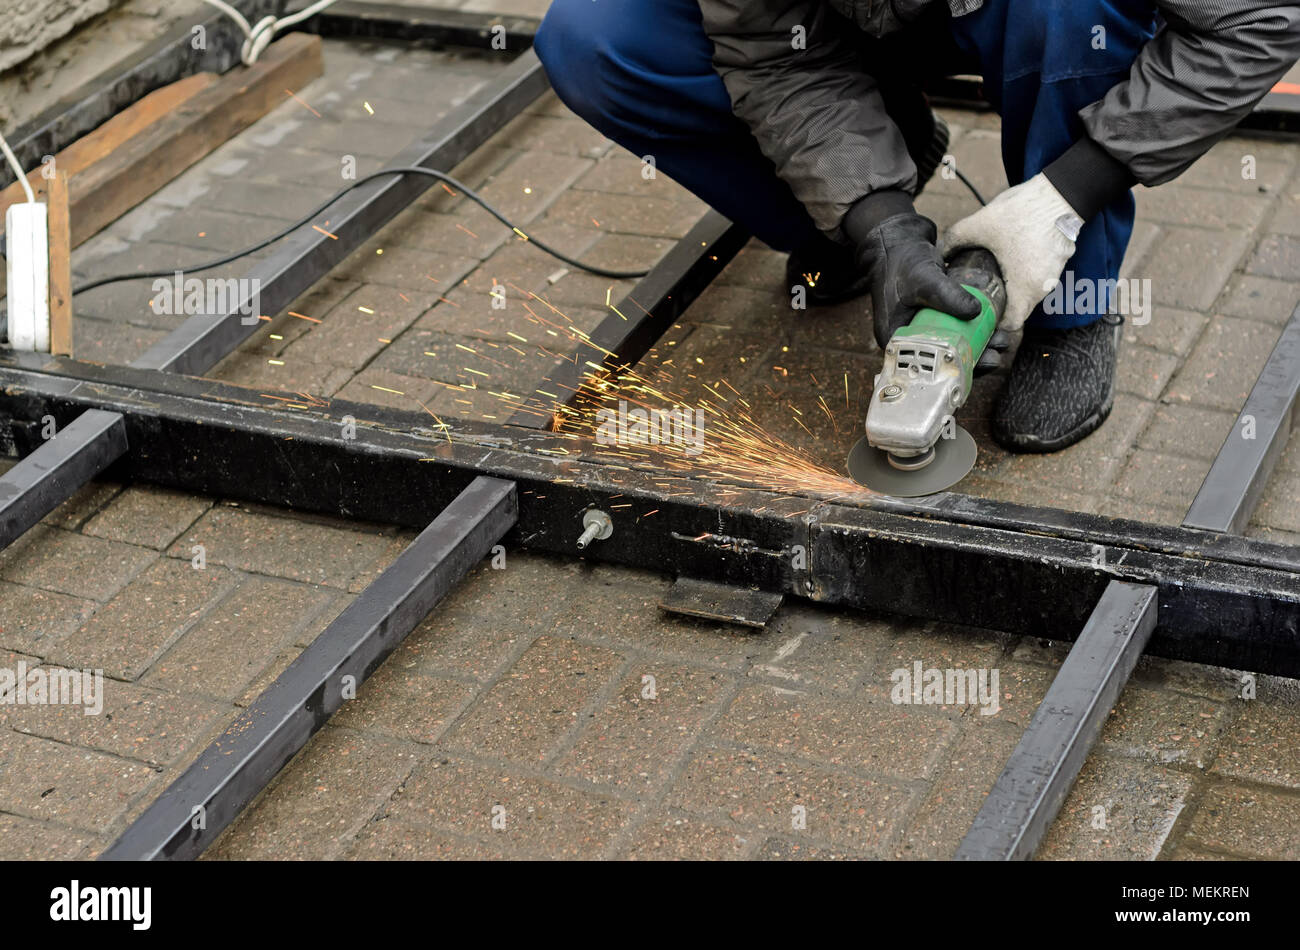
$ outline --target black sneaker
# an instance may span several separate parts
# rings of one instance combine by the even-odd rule
[[[992,435],[999,444],[1016,453],[1046,453],[1064,449],[1095,431],[1108,418],[1114,402],[1116,361],[1123,317],[1109,315],[1088,326],[1050,330],[1027,328],[1010,372],[1007,387],[996,406],[992,422]]]
[[[855,266],[856,255],[852,250],[827,238],[813,247],[791,253],[786,264],[786,286],[792,294],[795,287],[801,285],[805,288],[805,298],[808,306],[827,306],[853,299],[867,293],[870,280]],[[916,126],[915,122],[905,137],[909,152],[918,170],[918,196],[937,170],[947,152],[950,139],[950,131],[944,120],[926,106],[927,119],[921,133],[912,131]]]

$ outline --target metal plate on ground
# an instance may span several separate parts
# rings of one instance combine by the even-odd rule
[[[678,577],[659,606],[666,611],[678,614],[740,624],[756,628],[765,627],[782,603],[784,595],[748,588],[742,588],[686,577]]]

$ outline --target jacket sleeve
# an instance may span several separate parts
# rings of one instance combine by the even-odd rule
[[[822,0],[700,0],[705,29],[714,45],[714,66],[726,86],[735,114],[750,128],[762,151],[823,231],[838,237],[842,220],[849,207],[867,194],[884,189],[915,190],[917,174],[898,129],[888,117],[875,80],[864,70],[861,48],[852,41],[858,31],[850,21],[839,16]]]
[[[1080,111],[1089,135],[1145,185],[1157,185],[1177,177],[1242,120],[1300,56],[1300,3],[1259,0],[1158,0],[1165,25],[1138,55],[1127,80],[1112,88],[1104,98]]]

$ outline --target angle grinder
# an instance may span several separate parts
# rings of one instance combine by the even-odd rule
[[[971,321],[930,309],[921,309],[909,324],[896,330],[886,347],[883,367],[876,379],[865,422],[866,434],[852,449],[847,461],[849,476],[872,491],[900,497],[915,497],[941,492],[963,479],[972,469],[978,453],[973,437],[956,423],[955,416],[970,394],[975,368],[996,329],[1006,304],[1006,290],[994,254],[982,248],[968,248],[957,251],[948,261],[948,273],[981,302],[981,313]]]

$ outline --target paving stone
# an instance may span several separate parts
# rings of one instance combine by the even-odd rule
[[[1255,700],[1246,703],[1245,708],[1224,740],[1213,770],[1216,774],[1300,791],[1300,766],[1292,752],[1295,736],[1300,733],[1300,713],[1293,704]]]
[[[724,674],[662,663],[653,658],[638,659],[609,702],[592,716],[574,746],[560,758],[555,767],[559,773],[634,792],[643,792],[660,783],[676,759],[699,734],[706,720],[712,716],[725,696],[734,688],[732,679]]]
[[[87,536],[55,528],[36,527],[8,549],[0,560],[0,579],[103,602],[111,597],[158,556],[155,552],[135,546]]]
[[[1154,690],[1131,684],[1122,693],[1103,730],[1101,740],[1112,752],[1152,761],[1164,765],[1182,765],[1204,770],[1213,759],[1228,717],[1225,707],[1209,700]]]
[[[1267,486],[1254,515],[1255,520],[1262,525],[1288,532],[1300,532],[1300,506],[1296,503],[1300,495],[1300,476],[1283,472],[1274,474]]]
[[[105,832],[154,778],[154,768],[112,756],[14,732],[0,746],[0,808],[5,812],[97,833]]]
[[[784,293],[786,255],[768,248],[756,239],[751,239],[723,270],[711,285],[733,285],[768,291],[776,289]]]
[[[1143,500],[1108,497],[1102,513],[1108,517],[1131,520],[1150,524],[1179,525],[1185,516],[1186,508],[1157,504]]]
[[[1300,859],[1300,798],[1255,788],[1216,783],[1199,804],[1188,831],[1187,840],[1192,845],[1257,859],[1291,861]]]
[[[371,367],[354,376],[348,383],[336,392],[337,398],[366,404],[418,412],[421,403],[428,406],[440,389],[428,380],[395,374],[382,369]]]
[[[556,200],[547,213],[548,217],[575,226],[592,226],[607,232],[679,239],[685,236],[703,214],[703,210],[668,199],[634,198],[630,196],[596,192],[569,191]]]
[[[1035,857],[1051,860],[1154,860],[1159,856],[1174,825],[1184,807],[1191,788],[1191,779],[1174,771],[1128,759],[1094,753],[1089,757]],[[1106,828],[1095,828],[1094,823],[1103,820]]]
[[[122,491],[122,486],[114,483],[93,482],[81,488],[42,519],[42,523],[73,531],[79,528],[98,511]]]
[[[1281,280],[1250,274],[1235,275],[1222,302],[1223,313],[1280,325],[1286,323],[1300,304],[1300,280],[1296,274],[1288,280]]]
[[[422,312],[442,293],[466,276],[478,264],[478,258],[463,254],[445,254],[416,247],[389,245],[380,240],[373,239],[339,264],[335,271],[341,278],[358,280],[368,285],[381,285],[402,290],[417,304],[416,309]]]
[[[808,836],[831,844],[876,856],[896,832],[917,794],[890,782],[863,779],[800,763],[775,753],[704,747],[693,753],[665,800],[667,806],[692,812],[747,833],[762,831],[783,834],[792,833],[796,819],[805,822]]]
[[[15,707],[9,724],[18,732],[50,739],[66,745],[92,749],[156,765],[171,763],[221,719],[231,714],[228,706],[179,692],[165,692],[105,677],[99,694],[92,697],[83,692],[83,703]],[[53,675],[54,667],[44,667]]]
[[[578,723],[585,706],[594,700],[618,666],[621,658],[607,649],[558,637],[540,636],[491,689],[477,700],[444,740],[451,747],[525,762],[545,759],[564,735]]]
[[[0,581],[0,647],[42,657],[59,639],[77,629],[97,608],[95,601]]]
[[[253,353],[237,351],[226,358],[204,377],[235,385],[274,392],[295,393],[332,394],[352,377],[352,371],[329,363],[318,363],[303,359],[272,358]]]
[[[1126,322],[1123,332],[1124,345],[1121,349],[1121,357],[1136,344],[1181,357],[1188,353],[1199,337],[1209,318],[1201,313],[1163,307],[1153,313],[1150,321],[1144,325],[1138,326],[1130,321]]]
[[[870,704],[864,700],[798,694],[780,687],[753,685],[745,687],[712,731],[719,737],[744,746],[771,749],[777,753],[896,779],[916,779],[928,777],[958,729],[954,721],[927,709]],[[850,731],[841,727],[848,721],[856,724]]]
[[[315,736],[249,810],[245,811],[203,856],[211,860],[332,859],[342,855],[355,836],[418,763],[421,753],[407,744],[328,726]]]
[[[1120,347],[1116,376],[1116,386],[1119,391],[1134,394],[1145,400],[1154,400],[1158,398],[1171,378],[1178,364],[1177,357],[1145,346],[1132,345]]]
[[[620,851],[619,857],[631,860],[662,861],[667,860],[712,861],[746,859],[758,841],[759,837],[710,823],[684,813],[662,810],[648,817],[632,834],[630,843]]]
[[[1300,236],[1284,235],[1266,235],[1257,248],[1245,268],[1248,273],[1285,280],[1294,280],[1300,273]]]
[[[1168,507],[1188,509],[1209,470],[1211,461],[1207,459],[1190,459],[1153,452],[1140,451],[1135,454],[1116,483],[1117,490],[1126,496]]]
[[[39,822],[11,815],[0,815],[0,861],[70,860],[79,857],[92,839],[91,835],[71,829],[60,828],[47,822]]]
[[[342,163],[338,156],[323,156],[292,149],[279,159],[287,165],[291,163],[296,170],[293,178],[303,186],[288,183],[282,174],[273,183],[255,180],[258,174],[265,175],[274,170],[263,167],[266,161],[264,156],[251,163],[253,176],[241,175],[236,179],[215,183],[205,196],[202,204],[237,216],[244,221],[244,245],[277,232],[286,223],[301,219],[324,203],[331,195],[347,186],[349,182],[342,177]],[[363,168],[358,161],[358,177],[376,169],[378,163],[372,163]],[[181,207],[193,207],[192,202]],[[328,208],[322,216],[330,214]]]
[[[67,667],[103,669],[106,675],[128,680],[137,679],[159,655],[212,604],[233,586],[234,580],[229,572],[210,564],[206,570],[195,570],[189,561],[164,559],[152,566],[91,617],[79,630],[60,639],[48,653],[50,661]]]
[[[1221,190],[1187,187],[1174,183],[1154,188],[1139,187],[1135,190],[1138,218],[1166,224],[1205,228],[1213,231],[1236,230],[1253,231],[1258,227],[1274,200],[1273,196],[1257,193],[1232,193]]]
[[[487,142],[488,146],[503,146],[530,151],[541,150],[592,159],[600,158],[614,145],[600,133],[585,122],[575,117],[558,117],[525,114],[513,120]]]
[[[689,200],[689,192],[656,167],[651,166],[640,157],[621,151],[609,153],[582,176],[574,187],[581,190],[612,193],[651,198],[661,198],[676,201]]]
[[[1112,482],[1141,432],[1145,429],[1155,409],[1155,404],[1121,392],[1117,397],[1111,415],[1101,428],[1074,446],[1048,455],[1014,455],[1003,452],[988,442],[987,423],[963,415],[962,421],[976,437],[981,448],[974,472],[1001,481],[1053,486],[1053,491],[1062,490],[1087,495],[1099,492]]]
[[[1178,178],[1180,185],[1227,191],[1249,195],[1279,191],[1284,185],[1294,168],[1296,160],[1295,152],[1283,145],[1242,138],[1229,138],[1217,144]],[[1244,160],[1253,157],[1253,178],[1248,176],[1252,166]]]
[[[211,502],[204,498],[181,492],[170,491],[152,486],[130,486],[101,512],[90,520],[83,529],[84,534],[161,550],[171,544],[180,533],[210,507]]]
[[[1244,403],[1278,336],[1279,329],[1251,321],[1220,317],[1214,319],[1186,362],[1176,375],[1168,390],[1168,398],[1173,401],[1191,402],[1236,413]]]
[[[271,578],[248,577],[218,605],[214,606],[152,665],[144,682],[184,694],[195,694],[234,699],[273,659],[275,655],[292,641],[297,626],[327,604],[331,592]]]
[[[582,791],[547,780],[509,774],[455,757],[430,760],[405,782],[388,811],[389,819],[473,837],[492,847],[569,859],[599,858],[630,814],[631,805],[608,795]],[[494,828],[493,819],[504,820],[504,828]]]
[[[73,353],[80,360],[111,365],[123,365],[138,358],[167,334],[165,330],[140,327],[118,322],[90,318],[78,312],[73,320]]]
[[[890,637],[880,655],[868,669],[862,687],[874,701],[894,707],[892,693],[897,682],[894,673],[901,670],[911,674],[917,661],[921,662],[923,670],[930,669],[978,670],[996,667],[1005,649],[1005,642],[989,632],[943,624],[901,623],[892,626]],[[938,705],[927,707],[928,712],[962,714],[963,707]],[[910,705],[904,704],[901,711],[910,711]]]
[[[1120,267],[1119,276],[1121,280],[1131,280],[1138,276],[1145,265],[1145,261],[1162,236],[1163,232],[1160,226],[1139,217],[1135,223],[1133,232]]]
[[[603,565],[583,566],[574,581],[566,585],[563,610],[556,620],[555,631],[602,643],[620,652],[642,651],[708,667],[737,669],[749,658],[765,651],[765,645],[749,629],[665,613],[658,606],[669,586],[668,580],[643,572]]]
[[[913,859],[951,859],[1024,732],[1022,728],[1002,722],[977,729],[967,728],[956,741],[943,767],[937,774],[924,800],[895,847],[894,857]]]
[[[772,837],[765,840],[756,856],[756,860],[769,861],[863,861],[868,856],[846,849],[834,848],[810,844],[787,838]]]
[[[1192,228],[1170,227],[1163,230],[1162,239],[1142,265],[1142,273],[1133,276],[1152,281],[1153,303],[1160,308],[1169,307],[1190,310],[1207,310],[1212,307],[1238,263],[1246,253],[1251,243],[1250,235],[1244,232],[1223,232]]]
[[[371,861],[434,861],[453,860],[496,861],[518,859],[519,855],[513,855],[475,840],[436,830],[387,819],[367,826],[342,856],[346,860]]]
[[[346,702],[332,721],[335,725],[426,744],[434,743],[476,693],[475,689],[459,682],[401,668],[390,660],[362,685],[355,699]]]
[[[848,693],[853,690],[890,638],[890,624],[869,614],[836,611],[802,605],[784,604],[766,628],[764,650],[754,657],[754,665],[748,674],[783,683],[793,689],[817,689]]]
[[[578,567],[563,561],[507,550],[504,570],[493,570],[488,561],[474,568],[400,645],[387,662],[396,668],[484,680],[491,679],[514,659],[536,635],[555,632],[554,616],[565,606],[565,601],[585,586],[577,579]]]
[[[1160,453],[1173,452],[1183,456],[1212,460],[1216,457],[1228,434],[1233,431],[1236,418],[1233,413],[1187,404],[1158,405],[1148,427],[1139,440],[1138,447]]]
[[[1139,660],[1132,675],[1131,682],[1159,689],[1184,693],[1222,703],[1240,696],[1242,689],[1241,674],[1224,668],[1171,660],[1144,655]]]
[[[259,514],[223,506],[209,510],[169,551],[169,556],[190,558],[193,545],[204,545],[208,565],[225,565],[246,571],[335,587],[345,587],[353,575],[364,568],[384,550],[385,539],[369,533]]]

